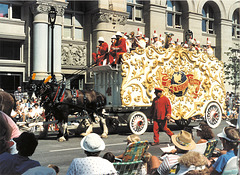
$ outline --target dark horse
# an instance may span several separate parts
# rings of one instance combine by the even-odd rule
[[[102,94],[97,92],[93,90],[85,91],[65,89],[61,89],[59,84],[54,83],[45,81],[48,80],[43,81],[38,81],[30,80],[31,88],[35,93],[36,97],[41,97],[41,103],[45,111],[47,121],[52,114],[54,116],[60,126],[59,129],[58,140],[63,141],[68,140],[67,124],[68,120],[68,115],[73,114],[77,112],[80,114],[84,112],[88,114],[90,121],[94,122],[94,114],[98,115],[98,116],[103,118],[102,112],[103,108],[106,104],[106,98]],[[108,133],[106,125],[104,127],[105,122],[103,122],[103,126],[104,130],[102,137],[106,137]],[[44,132],[47,133],[48,129],[46,124],[44,127]],[[92,128],[91,124],[88,133]],[[62,92],[60,95],[60,90]]]
[[[8,115],[9,117],[13,108],[15,111],[16,107],[16,102],[15,97],[14,95],[7,92],[1,89],[0,90],[0,111],[2,111]]]

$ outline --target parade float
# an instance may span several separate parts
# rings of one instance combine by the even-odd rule
[[[132,132],[136,134],[143,134],[147,129],[149,122],[149,109],[155,96],[154,91],[154,87],[159,87],[164,89],[163,94],[170,99],[172,106],[172,113],[171,118],[181,127],[186,126],[190,123],[192,119],[201,119],[206,121],[210,127],[215,128],[220,124],[225,108],[225,95],[224,78],[223,63],[217,59],[214,55],[209,55],[205,52],[190,51],[182,46],[172,47],[166,48],[149,46],[145,49],[138,48],[130,53],[125,53],[122,58],[122,63],[115,68],[113,68],[109,65],[93,67],[95,82],[95,90],[105,95],[107,99],[107,104],[105,107],[105,113],[107,116],[107,125],[110,130],[114,130],[121,124],[127,124]]]

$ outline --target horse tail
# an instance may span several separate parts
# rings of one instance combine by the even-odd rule
[[[11,97],[12,96],[14,104],[13,105],[13,110],[17,109],[16,108],[16,99],[14,94],[10,93]]]

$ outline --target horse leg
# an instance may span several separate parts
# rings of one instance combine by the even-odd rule
[[[108,129],[106,123],[106,119],[104,117],[100,116],[100,121],[102,124],[103,128],[103,132],[101,136],[103,138],[107,138],[108,136]]]
[[[67,132],[66,133],[67,127],[67,122],[62,122],[58,125],[60,126],[59,130],[59,134],[61,131],[61,135],[58,139],[59,143],[60,142],[66,141],[66,138],[64,137]],[[68,137],[67,138],[68,140]]]
[[[80,136],[86,136],[92,132],[93,130],[93,125],[94,124],[90,123],[90,121],[86,119],[86,121],[85,125],[87,126],[88,124],[88,127],[85,133],[81,133]]]

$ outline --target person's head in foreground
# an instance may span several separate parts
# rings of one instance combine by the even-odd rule
[[[176,135],[172,135],[171,138],[172,142],[175,146],[177,150],[178,153],[185,153],[189,151],[190,150],[194,149],[196,147],[196,143],[193,141],[192,136],[189,132],[183,130],[181,131],[180,132],[180,133]]]
[[[209,126],[208,125],[206,122],[201,122],[198,124],[200,125],[192,128],[196,129],[197,135],[198,136],[202,139],[205,139],[207,141],[214,138],[214,133],[212,131],[211,127]]]
[[[127,138],[127,144],[134,142],[136,142],[140,141],[140,137],[138,135],[132,134],[133,135],[129,135]]]
[[[193,151],[191,151],[181,156],[178,160],[180,164],[180,169],[177,174],[180,175],[206,175],[210,174],[210,173],[207,167],[208,163],[206,158],[202,155],[200,153]]]
[[[10,141],[12,132],[12,128],[10,126],[7,121],[6,116],[4,116],[1,112],[0,114],[0,154],[4,152],[10,152]]]
[[[220,139],[222,143],[223,147],[223,149],[228,151],[233,149],[234,150],[234,154],[237,155],[237,151],[238,151],[237,149],[239,142],[240,137],[239,134],[238,130],[232,127],[224,127],[222,132],[216,135],[220,138]]]
[[[100,152],[104,150],[105,148],[105,144],[104,142],[99,135],[94,133],[90,133],[90,134],[86,136],[81,140],[80,145],[81,147],[84,151],[87,156],[99,156]]]
[[[27,157],[32,155],[34,152],[38,144],[38,142],[34,134],[29,132],[24,132],[17,138],[12,139],[16,142],[16,144],[18,152],[19,155]]]

